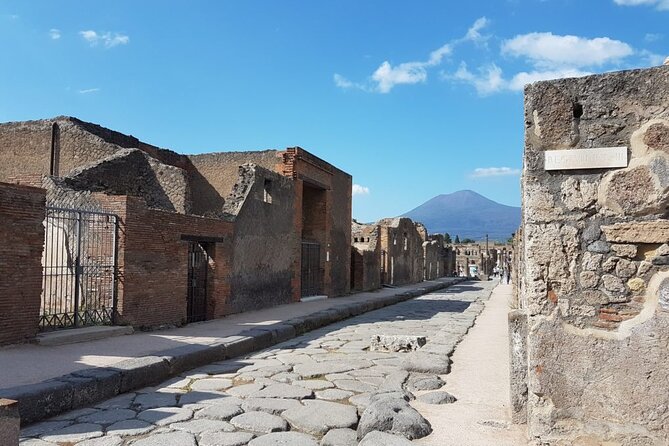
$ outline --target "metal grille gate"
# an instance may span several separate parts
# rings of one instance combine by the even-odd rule
[[[188,285],[187,308],[187,322],[196,322],[206,320],[207,273],[208,265],[208,255],[204,246],[199,242],[189,242],[188,261]]]
[[[45,246],[43,254],[43,286],[39,326],[41,331],[92,325],[104,325],[113,324],[116,311],[117,247],[117,216],[109,213],[47,207],[45,222]]]
[[[322,271],[320,267],[320,244],[313,242],[302,241],[301,266],[301,297],[320,295],[321,291]]]

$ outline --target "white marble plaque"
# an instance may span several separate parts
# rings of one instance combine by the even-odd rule
[[[628,166],[628,162],[627,147],[608,147],[604,148],[582,149],[560,150],[553,150],[545,151],[545,170],[599,169],[606,168],[623,168]]]

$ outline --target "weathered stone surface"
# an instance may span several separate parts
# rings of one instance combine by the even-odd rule
[[[602,226],[602,230],[608,241],[620,243],[665,243],[669,238],[669,220],[655,220],[653,221],[644,221],[617,223],[610,225]]]
[[[367,434],[362,440],[359,444],[359,446],[409,446],[414,444],[405,438],[401,436],[389,434],[384,432],[376,431],[372,431]]]
[[[315,396],[317,399],[335,401],[341,400],[345,400],[354,395],[354,392],[338,389],[327,389],[315,392]]]
[[[84,423],[105,424],[109,424],[133,418],[137,415],[134,411],[127,409],[107,409],[109,410],[104,410],[80,417],[77,422]]]
[[[610,250],[610,246],[608,243],[601,241],[596,241],[587,246],[588,251],[595,253],[604,254],[608,253]]]
[[[351,379],[345,379],[341,380],[335,380],[334,383],[336,387],[342,390],[352,391],[358,393],[375,391],[378,387],[368,383],[357,380]]]
[[[218,405],[211,405],[202,409],[196,413],[195,418],[205,418],[209,419],[216,420],[228,421],[235,416],[239,415],[245,411],[238,405],[228,404],[222,404]]]
[[[211,378],[209,379],[203,379],[195,381],[190,387],[194,391],[209,391],[213,390],[215,391],[228,389],[228,388],[232,387],[232,380],[228,379]]]
[[[600,281],[599,275],[592,271],[584,271],[580,274],[579,279],[582,288],[596,288]]]
[[[135,406],[140,410],[144,410],[152,408],[171,406],[176,406],[177,395],[172,393],[154,392],[153,393],[141,394],[137,395],[134,401]]]
[[[249,446],[318,446],[316,439],[308,435],[296,432],[281,432],[279,433],[272,433],[258,437],[249,442]]]
[[[288,429],[288,425],[285,420],[278,416],[262,412],[255,411],[257,412],[247,412],[231,419],[230,422],[239,429],[252,432],[265,433],[284,431]]]
[[[242,405],[242,409],[247,412],[256,411],[269,413],[275,415],[279,415],[284,411],[302,406],[300,402],[294,399],[272,398],[247,398]]]
[[[331,382],[326,380],[300,380],[294,382],[293,385],[297,385],[303,387],[313,390],[319,390],[331,388],[335,385]]]
[[[245,446],[254,438],[254,434],[243,432],[206,432],[201,435],[198,444],[200,446]]]
[[[234,427],[229,423],[224,421],[207,419],[201,418],[203,419],[198,419],[170,424],[171,429],[189,432],[193,434],[200,434],[204,432],[230,432],[234,431]]]
[[[446,374],[450,372],[450,358],[438,355],[416,352],[408,355],[406,359],[402,362],[402,368],[407,371],[414,372],[437,374]]]
[[[193,411],[185,408],[167,407],[163,408],[159,408],[149,409],[138,414],[136,418],[154,424],[158,426],[162,426],[177,422],[189,420],[193,417]]]
[[[508,313],[509,330],[510,385],[511,412],[512,422],[519,424],[523,424],[527,422],[527,408],[528,398],[527,375],[527,351],[528,321],[527,312],[520,310],[515,310]]]
[[[292,370],[304,378],[316,378],[327,374],[347,372],[356,368],[355,364],[333,361],[329,361],[324,363],[308,364],[298,364]]]
[[[109,435],[108,436],[91,439],[87,440],[77,443],[77,446],[121,446],[124,440],[120,436]],[[51,443],[45,443],[43,446],[51,445]],[[30,446],[29,444],[24,446]],[[39,446],[38,444],[33,446]]]
[[[321,441],[321,446],[354,446],[358,445],[357,434],[356,430],[350,429],[332,429],[325,435]]]
[[[410,440],[421,438],[430,434],[432,430],[430,423],[424,418],[403,399],[388,399],[371,403],[365,410],[362,415],[359,422],[357,431],[359,440],[370,432],[375,431],[379,431],[403,436]]]
[[[280,383],[277,383],[266,387],[261,390],[249,394],[249,397],[256,398],[273,398],[298,399],[313,398],[313,391],[304,387]]]
[[[242,398],[245,398],[261,390],[265,387],[263,384],[253,383],[251,384],[245,384],[233,387],[227,390],[226,392],[231,395]]]
[[[99,437],[103,436],[102,428],[99,424],[85,423],[78,423],[52,432],[42,436],[42,440],[55,443],[68,443],[66,442],[74,443],[88,439]]]
[[[295,429],[315,435],[324,435],[328,430],[336,428],[347,428],[355,426],[358,421],[357,411],[353,406],[324,401],[316,401],[305,400],[303,402],[304,406],[300,408],[290,409],[284,412],[283,416],[291,425]]]
[[[437,405],[448,404],[453,403],[458,400],[452,395],[446,392],[430,392],[417,397],[416,400],[422,403]]]
[[[428,342],[425,336],[397,335],[375,335],[371,337],[370,347],[370,351],[404,352],[413,351],[417,350],[422,347]]]
[[[166,432],[168,433],[163,433],[151,435],[150,436],[136,441],[132,443],[132,446],[164,446],[168,445],[173,446],[196,446],[195,438],[192,434],[185,432]]]
[[[106,431],[106,435],[115,435],[120,437],[140,435],[148,432],[154,429],[155,426],[147,422],[134,419],[120,421],[109,426]]]
[[[611,244],[611,250],[616,256],[621,257],[625,257],[630,259],[634,258],[637,254],[637,249],[636,245],[630,244]]]
[[[442,387],[445,383],[440,377],[436,375],[431,375],[417,374],[413,373],[415,374],[411,374],[407,382],[407,389],[411,391],[415,391],[436,390]]]

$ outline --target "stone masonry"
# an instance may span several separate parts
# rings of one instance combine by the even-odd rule
[[[527,417],[529,437],[544,445],[584,445],[605,444],[636,445],[669,445],[669,247],[669,67],[654,68],[532,84],[525,89],[525,148],[522,184],[523,201],[520,282],[518,305],[527,319],[526,324],[513,317],[512,339],[521,340],[518,351],[527,350]],[[625,146],[628,150],[628,166],[620,169],[543,170],[546,151]],[[524,386],[516,381],[512,386],[518,397]],[[511,375],[522,380],[525,373]],[[513,403],[522,411],[521,400]]]

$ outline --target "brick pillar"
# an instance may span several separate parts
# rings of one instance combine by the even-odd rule
[[[20,419],[19,415],[18,402],[13,400],[0,398],[0,445],[7,446],[19,446]]]

